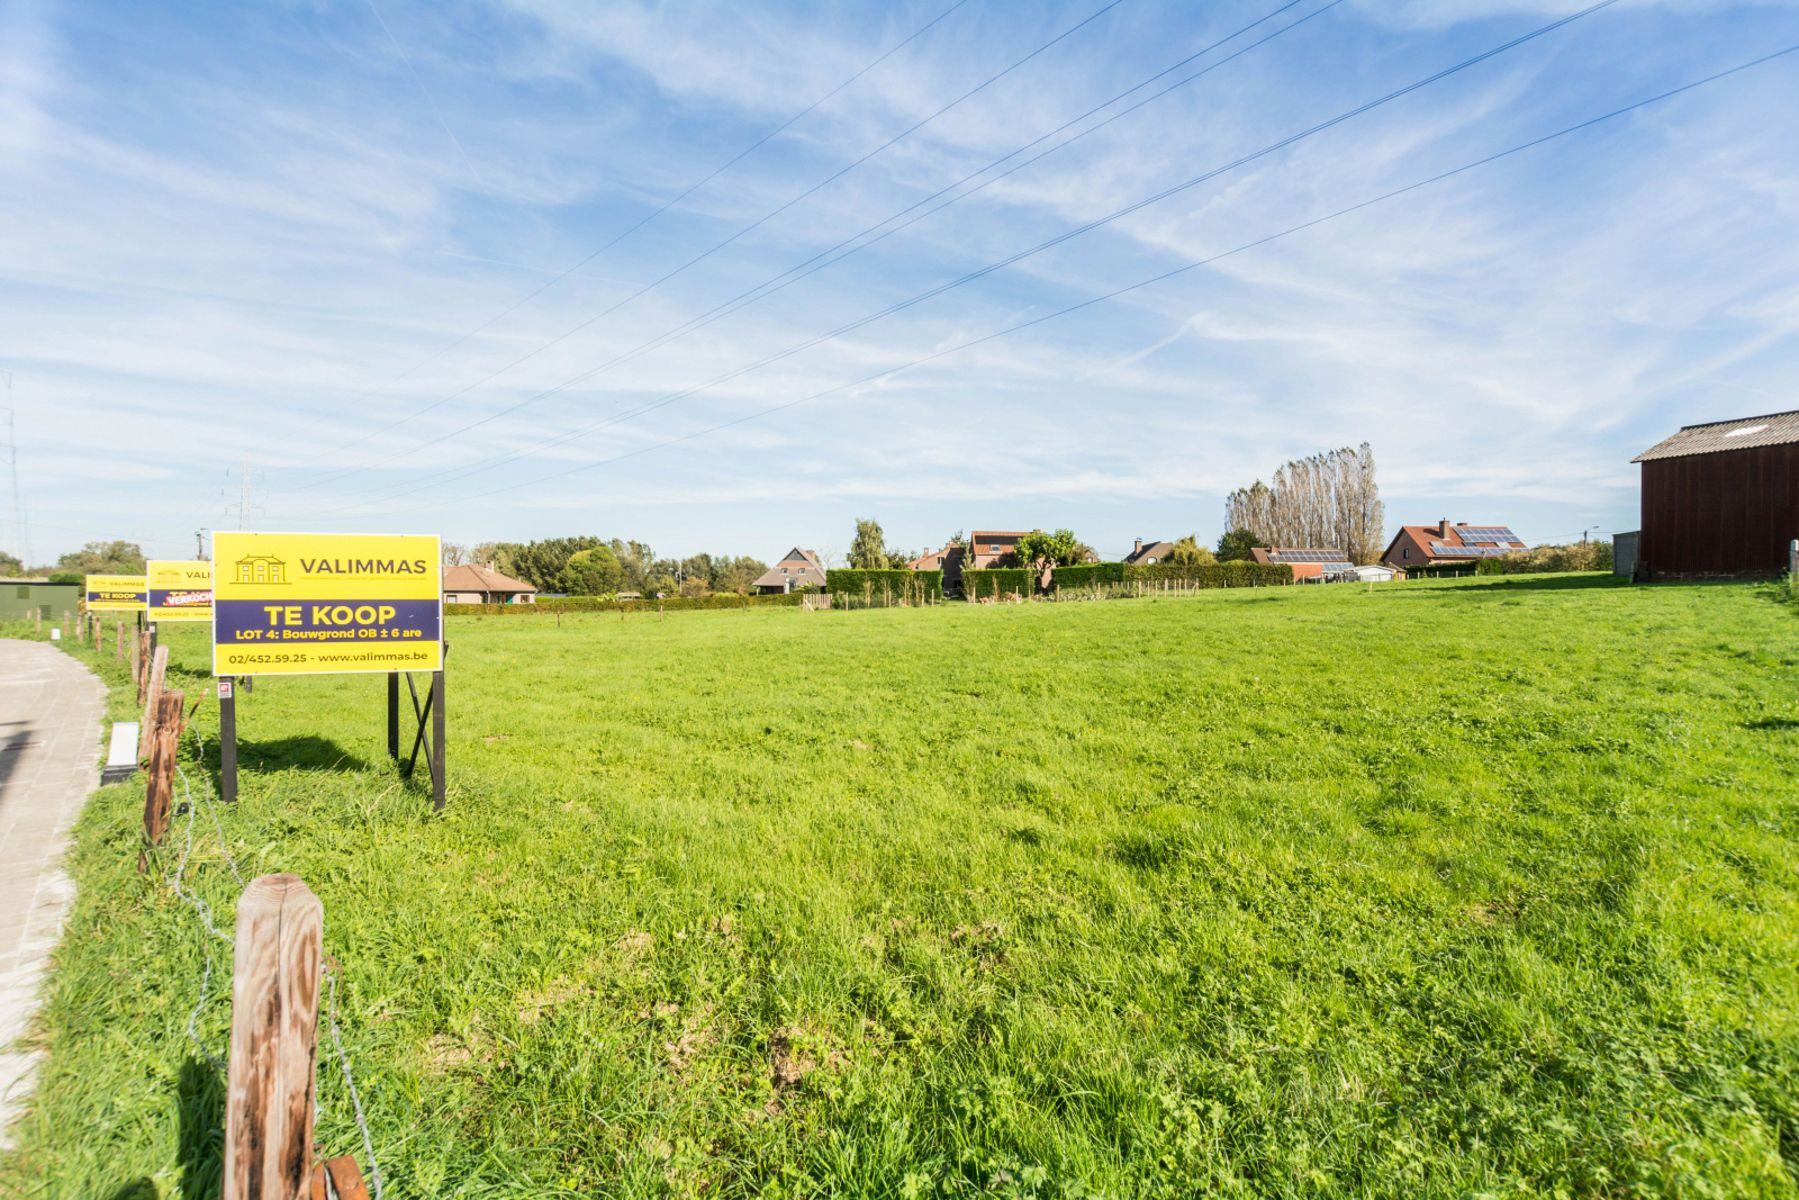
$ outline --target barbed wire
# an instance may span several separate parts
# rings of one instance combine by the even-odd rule
[[[164,870],[164,879],[174,893],[196,911],[205,932],[201,939],[203,970],[197,998],[186,1024],[186,1036],[214,1069],[224,1075],[229,1070],[226,1061],[210,1051],[197,1027],[210,997],[215,964],[212,938],[235,948],[235,940],[219,928],[208,903],[184,884],[194,845],[194,827],[201,804],[183,767],[177,761],[175,768],[186,818],[182,852],[172,873]],[[328,961],[323,968],[328,985],[327,1024],[368,1160],[374,1200],[383,1200],[384,1183],[373,1145],[373,1139],[337,1020],[335,961]],[[241,888],[244,883],[241,868],[231,851],[215,806],[207,803],[207,815],[215,831],[221,858]],[[204,739],[198,728],[192,728],[198,759],[204,762]],[[319,1110],[315,1096],[315,1113]]]
[[[369,1163],[374,1200],[383,1200],[383,1181],[372,1143],[372,1136],[352,1074],[348,1056],[344,1049],[340,1031],[336,1017],[336,970],[328,963],[325,969],[328,986],[327,1022],[351,1101],[356,1123],[360,1131]]]

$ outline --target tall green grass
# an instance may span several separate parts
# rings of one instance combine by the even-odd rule
[[[188,880],[227,929],[237,888],[218,842],[250,873],[297,870],[324,899],[345,1037],[392,1196],[1799,1196],[1799,622],[1764,589],[1729,586],[1618,587],[1592,576],[1516,580],[1221,592],[1171,600],[806,613],[795,610],[456,622],[449,664],[450,809],[433,818],[423,781],[403,782],[386,762],[380,677],[262,681],[240,704],[242,802],[198,809]],[[100,792],[82,819],[72,866],[81,887],[42,1023],[51,1059],[0,1188],[21,1196],[214,1196],[221,1085],[205,1054],[222,1054],[230,1013],[217,975],[193,1045],[184,1032],[204,968],[198,919],[166,886],[135,874],[141,789],[129,784]],[[330,1153],[361,1152],[328,1037],[321,1040],[320,1140]],[[175,686],[206,687],[203,637],[173,632]],[[206,762],[187,771],[197,795],[211,795],[215,714],[198,714]]]

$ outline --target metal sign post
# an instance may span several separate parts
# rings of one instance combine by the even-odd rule
[[[221,770],[220,781],[221,800],[233,804],[237,798],[237,749],[236,742],[235,681],[233,677],[221,676],[217,681],[217,693],[219,705]]]
[[[441,669],[431,673],[431,681],[422,706],[413,673],[389,672],[387,683],[387,726],[389,755],[396,764],[400,763],[399,739],[400,735],[399,679],[404,675],[415,719],[415,735],[410,752],[400,772],[407,778],[413,776],[421,749],[425,749],[427,765],[430,776],[434,811],[441,811],[445,804],[446,756],[445,672]],[[443,647],[446,664],[449,648],[447,641]],[[426,731],[427,721],[430,725],[429,737]]]

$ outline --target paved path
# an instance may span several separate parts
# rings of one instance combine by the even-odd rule
[[[18,1049],[18,1039],[27,1031],[43,978],[73,892],[73,884],[61,867],[69,832],[80,809],[99,781],[100,735],[106,700],[105,686],[78,662],[47,643],[0,639],[0,1151],[11,1145],[8,1130],[30,1090],[38,1055]]]

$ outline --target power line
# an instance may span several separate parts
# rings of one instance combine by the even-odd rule
[[[549,280],[470,330],[458,336],[377,388],[358,394],[354,399],[369,398],[407,377],[497,323],[581,269],[691,195],[856,82],[966,4],[969,0],[956,0],[951,5],[817,99],[782,122],[701,179],[692,184],[574,264],[553,274]],[[454,397],[446,397],[411,415],[364,434],[339,447],[340,454],[419,417]],[[303,491],[353,472],[347,468],[289,490]]]
[[[1437,184],[1798,52],[1799,44],[1795,44],[1391,190],[1334,211],[1035,318],[1026,320],[865,376],[717,424],[604,459],[468,496],[463,500],[478,500],[549,482],[718,432],[807,403],[885,379],[995,340],[1107,302]],[[414,507],[379,515],[418,510]]]
[[[394,499],[501,466],[526,454],[569,442],[604,427],[623,423],[831,341],[994,273],[1274,153],[1532,41],[1612,5],[1619,0],[1600,0],[1585,9],[1548,23],[1286,137],[1048,239],[864,316],[779,350],[749,364],[550,439],[530,449],[382,496],[381,500]],[[327,515],[344,510],[348,505],[326,510]]]
[[[1109,0],[1099,9],[943,106],[729,236],[591,316],[468,385],[423,407],[405,420],[413,420],[492,381],[652,291],[772,220],[851,172],[1103,16],[1126,0]],[[370,469],[366,466],[345,470],[332,478],[341,478]],[[400,453],[409,454],[435,443],[427,442]]]
[[[381,29],[411,76],[416,87],[435,117],[438,123],[455,148],[473,177],[484,189],[489,185],[466,151],[460,139],[451,128],[406,52],[386,22],[375,0],[367,0],[368,5]]]
[[[1344,0],[1329,0],[1322,7],[1214,62],[1028,159],[927,211],[917,212],[924,206],[1222,46],[1300,4],[1304,0],[1288,0],[1268,14],[1176,62],[1130,88],[903,209],[674,328],[565,381],[412,447],[407,453],[415,453],[505,417],[774,295],[816,272],[836,264],[926,218],[930,217],[1188,84],[1336,7]],[[826,257],[889,225],[884,231],[826,262]],[[891,224],[913,213],[918,214],[899,224]]]

